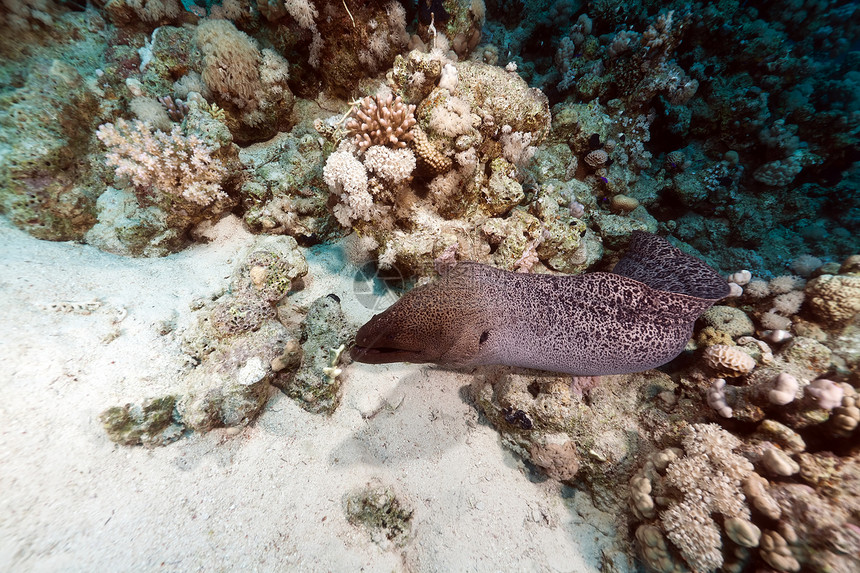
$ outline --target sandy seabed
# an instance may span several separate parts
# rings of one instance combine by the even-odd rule
[[[0,546],[0,571],[539,571],[597,572],[615,540],[613,517],[594,508],[586,494],[534,475],[509,451],[463,396],[471,376],[430,366],[353,364],[344,369],[343,400],[333,416],[310,414],[280,392],[274,393],[258,419],[247,428],[191,435],[163,448],[121,447],[108,440],[97,415],[108,407],[179,391],[190,365],[180,349],[178,333],[194,322],[193,301],[225,291],[232,271],[254,240],[232,216],[208,230],[209,242],[162,259],[132,259],[111,255],[86,245],[38,241],[0,219]],[[387,485],[413,513],[411,532],[403,545],[375,542],[367,530],[347,522],[344,497],[370,483]],[[349,318],[360,324],[372,314],[353,294],[354,270],[335,247],[304,250],[310,268],[303,290],[290,296],[290,304],[303,306],[328,293],[337,293]],[[161,335],[158,326],[166,321],[178,325],[173,334]]]

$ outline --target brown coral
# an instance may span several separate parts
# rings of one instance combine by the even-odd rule
[[[390,93],[386,96],[365,97],[359,106],[353,109],[352,118],[345,123],[347,130],[362,153],[370,147],[376,145],[381,145],[397,148],[404,148],[413,138],[413,129],[416,124],[416,120],[414,114],[416,105],[405,105],[400,96],[394,97]]]
[[[860,277],[844,275],[823,275],[814,279],[807,284],[805,291],[814,313],[825,320],[837,323],[843,323],[854,317],[860,310]]]
[[[583,161],[593,168],[598,168],[604,166],[608,160],[608,156],[607,152],[601,149],[600,149],[589,152],[585,157]]]
[[[424,131],[417,127],[413,131],[415,153],[420,164],[427,167],[433,172],[438,174],[448,171],[451,167],[452,163],[451,159],[440,152],[428,138]]]
[[[531,444],[529,451],[532,461],[546,472],[549,477],[563,481],[572,479],[579,470],[579,459],[575,445],[569,440],[563,443],[549,443],[543,444],[535,443]]]

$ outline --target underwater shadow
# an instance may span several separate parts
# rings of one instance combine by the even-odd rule
[[[471,432],[480,424],[477,411],[468,398],[468,380],[465,384],[461,372],[429,366],[403,376],[380,401],[380,406],[362,413],[364,425],[329,454],[332,466],[349,466],[359,464],[394,467],[416,460],[441,460],[450,449],[463,446]]]

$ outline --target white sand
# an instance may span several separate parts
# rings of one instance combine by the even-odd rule
[[[400,571],[597,571],[614,538],[610,517],[595,510],[584,496],[549,480],[537,483],[461,395],[471,377],[431,367],[353,365],[345,370],[343,403],[332,417],[310,414],[278,392],[255,423],[235,435],[227,429],[192,435],[163,448],[122,447],[108,440],[97,417],[105,408],[180,390],[188,365],[179,349],[177,334],[158,335],[158,322],[175,319],[180,329],[192,319],[191,300],[223,291],[234,266],[253,239],[230,217],[213,229],[214,240],[163,259],[129,259],[106,254],[83,244],[40,242],[0,221],[0,571]],[[373,480],[391,487],[414,514],[410,539],[403,547],[383,547],[371,540],[368,530],[347,523],[343,496]],[[353,271],[332,248],[307,251],[310,269],[306,290],[291,297],[300,305],[332,291],[340,296],[345,310],[358,324],[371,315],[352,294]],[[48,305],[60,301],[87,302],[97,299],[102,305],[90,314],[51,310]],[[362,418],[386,403],[393,404],[370,419]]]

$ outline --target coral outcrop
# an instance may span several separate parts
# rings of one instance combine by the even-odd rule
[[[219,427],[245,427],[255,419],[273,391],[276,377],[285,375],[288,367],[294,370],[299,366],[297,361],[286,364],[281,360],[294,337],[290,330],[278,320],[276,305],[307,272],[307,264],[292,237],[261,237],[251,247],[247,255],[237,266],[231,281],[231,291],[212,304],[201,304],[196,325],[181,334],[181,344],[193,366],[185,376],[177,394],[146,400],[142,404],[108,408],[99,416],[110,439],[124,445],[162,446],[179,438],[187,431],[206,432]]]

